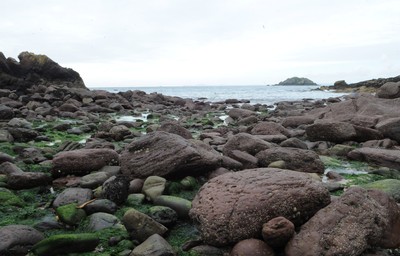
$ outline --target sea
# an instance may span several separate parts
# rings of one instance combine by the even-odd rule
[[[201,100],[213,102],[223,101],[227,99],[249,100],[251,104],[261,104],[272,105],[277,102],[286,101],[290,101],[308,99],[318,100],[333,97],[340,97],[346,95],[343,93],[337,93],[332,91],[322,90],[318,90],[319,86],[312,86],[284,85],[286,86],[276,85],[271,86],[265,85],[254,85],[230,86],[226,85],[224,86],[163,86],[141,87],[89,87],[90,89],[101,90],[106,90],[115,93],[130,90],[140,90],[149,93],[155,92],[170,96],[177,96],[183,98],[190,98],[196,100]]]

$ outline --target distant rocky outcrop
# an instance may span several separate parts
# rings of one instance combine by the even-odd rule
[[[64,85],[73,88],[87,89],[79,73],[69,68],[64,68],[45,55],[38,55],[28,52],[23,52],[18,55],[19,62],[12,58],[6,58],[2,52],[0,52],[0,88],[4,89],[15,90],[19,94],[23,94],[28,89],[35,85]]]
[[[309,79],[308,78],[292,77],[293,78],[289,78],[279,83],[278,85],[317,85],[316,83]]]
[[[389,82],[396,83],[396,82],[400,82],[400,74],[399,76],[387,78],[381,78],[368,80],[355,83],[348,84],[343,80],[336,81],[333,86],[330,87],[330,89],[339,90],[341,90],[349,88],[359,88],[363,87],[372,88],[379,88],[385,84]]]

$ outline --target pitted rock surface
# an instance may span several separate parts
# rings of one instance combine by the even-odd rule
[[[328,190],[319,182],[315,181],[307,174],[288,170],[269,168],[259,168],[224,174],[212,179],[203,185],[193,201],[190,216],[197,224],[205,243],[218,246],[230,244],[246,239],[260,236],[263,224],[276,217],[281,216],[293,222],[297,227],[305,222],[314,215],[317,211],[330,203],[330,196]]]
[[[365,190],[361,188],[355,187],[349,189],[339,198],[313,216],[307,223],[302,226],[300,231],[288,244],[285,249],[286,255],[290,256],[305,255],[303,256],[324,255],[343,255],[354,256],[361,255],[366,249],[371,247],[396,248],[400,245],[400,211],[399,207],[394,200],[390,198],[383,192],[375,190]]]

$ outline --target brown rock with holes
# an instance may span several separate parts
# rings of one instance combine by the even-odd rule
[[[100,148],[98,149],[82,149],[63,152],[57,154],[52,161],[53,166],[52,169],[52,174],[54,177],[58,177],[70,175],[79,175],[83,176],[93,171],[96,171],[107,165],[117,165],[119,161],[119,156],[117,152],[111,149]]]
[[[301,172],[316,173],[323,173],[325,168],[323,163],[315,152],[308,150],[301,149],[295,148],[277,147],[275,148],[267,149],[258,153],[255,157],[258,159],[258,163],[260,167],[266,167],[273,162],[280,161],[285,161],[285,168],[292,170]]]
[[[300,231],[286,246],[285,251],[287,256],[296,256],[301,255],[305,256],[324,255],[346,255],[353,256],[360,255],[368,248],[380,247],[383,248],[398,248],[400,245],[400,210],[396,202],[383,192],[375,190],[367,190],[357,187],[353,187],[348,190],[339,198],[326,207],[315,214],[307,223],[302,226]]]
[[[239,242],[234,246],[230,254],[230,256],[274,256],[275,254],[274,252],[264,241],[256,239],[247,239]]]
[[[246,239],[260,236],[263,224],[276,217],[282,216],[290,220],[297,226],[304,223],[320,209],[330,203],[330,196],[328,190],[319,182],[315,181],[307,174],[288,170],[269,168],[259,168],[224,174],[208,181],[200,190],[193,201],[190,216],[197,224],[205,243],[217,246],[228,245]]]
[[[295,227],[293,223],[287,219],[283,217],[278,217],[269,221],[263,225],[262,232],[262,236],[264,240],[267,244],[273,248],[280,248],[284,247],[287,243],[293,236],[295,232]]]

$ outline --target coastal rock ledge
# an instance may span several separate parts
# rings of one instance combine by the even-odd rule
[[[19,62],[12,58],[6,58],[4,54],[0,51],[0,82],[2,89],[15,90],[19,94],[24,94],[26,90],[35,85],[65,85],[71,88],[87,89],[79,73],[71,69],[62,67],[45,55],[39,55],[29,52],[23,52],[18,55]]]

